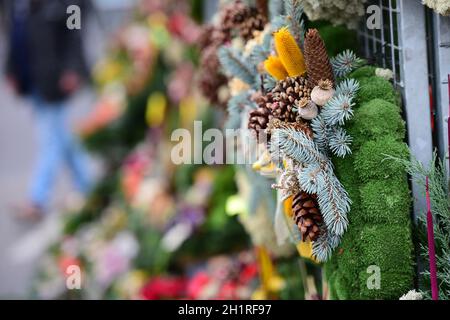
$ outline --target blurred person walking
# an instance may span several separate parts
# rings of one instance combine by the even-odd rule
[[[79,89],[83,80],[87,78],[88,73],[83,54],[81,34],[81,30],[70,30],[67,26],[67,8],[74,3],[84,9],[83,0],[3,0],[4,11],[6,15],[7,32],[9,39],[9,50],[6,71],[7,80],[18,94],[31,99],[38,143],[38,156],[27,202],[19,209],[19,217],[36,220],[42,217],[49,208],[52,188],[61,165],[67,164],[75,185],[80,193],[84,194],[88,192],[90,184],[85,156],[75,136],[71,131],[68,121],[68,98]]]

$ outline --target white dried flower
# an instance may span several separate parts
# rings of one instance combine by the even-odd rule
[[[354,29],[358,26],[359,18],[365,14],[364,6],[365,0],[301,0],[306,14],[311,20],[327,20],[336,25],[345,25],[350,28]]]
[[[439,14],[446,16],[449,16],[450,14],[450,0],[423,0],[422,3],[435,11]]]
[[[389,69],[377,68],[376,67],[375,74],[375,75],[389,81],[390,79],[391,81],[394,77],[393,71]]]
[[[409,292],[402,296],[399,300],[423,300],[423,296],[422,293],[418,292],[414,290],[410,290]]]

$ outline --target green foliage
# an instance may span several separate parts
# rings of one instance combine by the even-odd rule
[[[374,76],[376,77],[371,77],[359,79],[360,85],[360,91],[358,97],[358,102],[361,104],[379,98],[397,105],[398,100],[394,90],[390,82],[382,78]]]
[[[64,234],[71,235],[76,233],[83,225],[96,219],[103,213],[103,209],[107,206],[114,197],[117,197],[117,190],[119,182],[119,175],[117,171],[111,171],[114,173],[104,176],[90,193],[82,209],[74,214],[68,215],[64,223]]]
[[[159,58],[152,75],[144,89],[136,95],[128,96],[126,111],[118,120],[89,136],[83,141],[88,150],[97,154],[101,155],[103,159],[106,159],[109,165],[120,165],[122,161],[133,147],[138,143],[143,140],[148,129],[145,116],[147,101],[150,94],[157,91],[161,92],[165,91],[164,77],[167,73],[167,67],[161,58]]]
[[[368,289],[367,285],[367,281],[371,274],[364,271],[359,274],[360,286],[361,290],[359,298],[361,299],[372,300],[384,299],[385,300],[398,300],[402,295],[411,290],[413,284],[411,280],[413,275],[409,274],[400,274],[397,272],[381,272],[380,290],[374,289]]]
[[[361,264],[367,268],[369,265],[376,265],[380,267],[382,272],[398,272],[412,275],[412,269],[413,265],[411,260],[412,246],[410,224],[406,223],[401,225],[397,224],[396,225],[382,224],[364,227],[361,231],[361,235],[359,240],[361,251]]]
[[[412,247],[411,234],[409,224],[404,225],[380,225],[364,228],[361,234],[361,243],[362,259],[361,263],[364,268],[374,265],[380,267],[381,277],[381,286],[380,290],[369,290],[366,285],[367,279],[371,274],[364,270],[360,272],[360,278],[361,298],[372,299],[399,299],[399,297],[412,288],[413,284],[414,271],[411,257],[412,251]]]
[[[350,30],[342,26],[335,26],[328,24],[317,27],[322,38],[326,46],[327,51],[329,56],[334,56],[345,50],[349,49],[355,52],[358,52],[359,46],[356,33],[354,30]]]
[[[280,259],[276,261],[276,267],[279,274],[285,281],[285,286],[279,294],[279,299],[284,300],[304,300],[304,290],[303,286],[302,279],[299,275],[298,260],[299,259],[296,255],[295,257],[286,259]]]
[[[355,276],[352,276],[340,274],[339,276],[335,276],[334,287],[335,287],[336,295],[339,300],[349,300],[358,299],[359,297],[358,290],[359,292],[359,284],[357,280],[356,282]]]
[[[399,177],[403,177],[404,175],[403,167],[399,164],[391,161],[384,161],[386,158],[386,154],[393,155],[402,159],[407,159],[409,156],[409,150],[407,145],[403,142],[399,142],[394,138],[390,136],[386,136],[375,141],[369,141],[363,144],[355,159],[355,168],[362,182],[368,182],[373,179],[378,179],[386,182],[389,179],[393,179]]]
[[[450,297],[450,207],[449,183],[444,161],[438,159],[437,153],[435,152],[432,160],[428,167],[415,159],[411,160],[401,159],[394,157],[389,158],[403,165],[407,172],[411,175],[418,186],[422,187],[423,197],[425,197],[426,176],[428,177],[429,185],[429,190],[432,212],[434,216],[434,229],[437,269],[437,276],[439,288],[439,299],[447,301]],[[419,224],[417,230],[420,252],[422,259],[422,264],[425,268],[420,281],[420,286],[426,297],[431,299],[428,247],[426,232],[427,223],[425,213],[419,217]]]
[[[388,135],[394,137],[397,141],[402,141],[405,135],[405,125],[399,113],[399,107],[391,103],[381,99],[375,99],[361,105],[356,109],[352,124],[348,130],[349,134],[353,137],[353,144],[357,149],[366,141],[379,139]]]
[[[414,275],[409,207],[411,202],[406,173],[402,169],[402,165],[385,159],[391,154],[405,162],[409,156],[409,150],[403,142],[405,131],[404,124],[400,116],[400,109],[396,104],[395,94],[390,83],[380,78],[374,77],[374,67],[363,67],[352,73],[351,77],[361,81],[354,118],[349,122],[346,128],[354,140],[352,148],[353,155],[345,159],[333,159],[336,174],[340,178],[352,201],[351,209],[348,214],[349,226],[333,256],[326,266],[330,287],[338,299],[396,299],[412,288]],[[366,273],[369,265],[378,265],[381,269],[381,290],[367,290],[367,280],[371,273]]]
[[[361,209],[367,214],[362,218],[369,223],[405,225],[410,221],[409,216],[411,202],[408,182],[403,176],[398,179],[390,179],[388,183],[380,180],[367,183],[360,188],[361,198]]]
[[[349,74],[349,78],[351,78],[357,80],[361,80],[365,78],[368,78],[375,77],[375,73],[376,67],[368,65],[360,68],[359,68],[351,73]]]

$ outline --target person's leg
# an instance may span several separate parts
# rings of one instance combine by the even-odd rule
[[[61,141],[60,142],[64,149],[64,160],[70,171],[73,180],[77,189],[81,194],[86,195],[90,189],[91,183],[88,167],[87,158],[77,138],[73,133],[70,127],[68,119],[68,106],[64,104],[62,108],[61,118],[58,124],[58,130]]]
[[[38,142],[38,154],[37,161],[31,185],[30,196],[30,200],[32,204],[39,207],[43,210],[47,210],[49,206],[50,195],[55,179],[58,170],[62,161],[64,152],[63,146],[59,141],[57,129],[61,111],[59,106],[47,103],[38,97],[34,97],[33,102],[35,123]]]

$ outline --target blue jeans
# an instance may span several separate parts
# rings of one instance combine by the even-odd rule
[[[38,157],[30,192],[30,196],[32,203],[46,209],[49,207],[49,199],[54,182],[61,165],[65,163],[70,171],[71,175],[76,187],[80,193],[85,194],[89,191],[90,183],[90,179],[87,168],[87,160],[76,138],[72,133],[68,121],[68,107],[64,102],[56,103],[50,103],[46,102],[36,95],[33,98],[33,109],[38,141]]]

